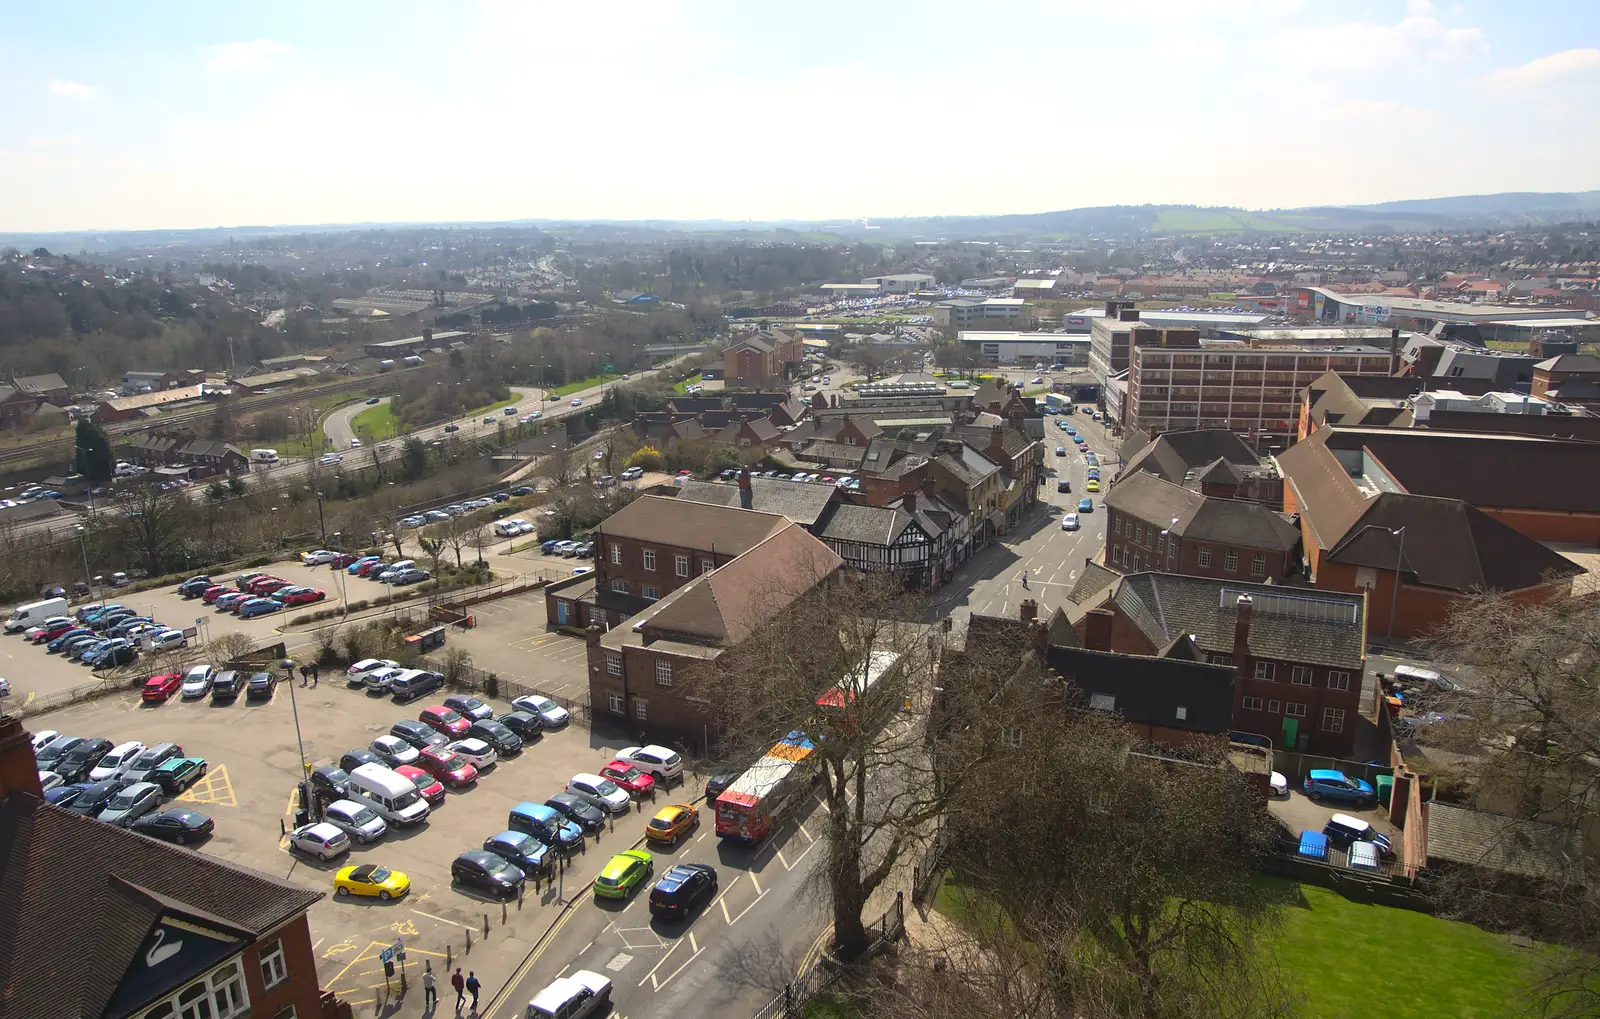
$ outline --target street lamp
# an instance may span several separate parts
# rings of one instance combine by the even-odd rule
[[[1391,595],[1391,602],[1386,639],[1392,642],[1395,612],[1400,590],[1405,526],[1390,531],[1398,540],[1395,577]]]
[[[325,527],[324,510],[323,512],[324,493],[319,490],[315,492],[319,517],[319,531],[321,535],[321,544],[326,547],[327,541],[327,535]]]
[[[83,565],[85,571],[86,585],[92,599],[94,592],[93,579],[89,569],[86,548],[86,537],[87,529],[83,524],[75,525],[75,529],[79,538]],[[103,603],[103,592],[102,594],[102,605]]]
[[[294,691],[293,676],[296,663],[291,659],[286,658],[279,661],[279,668],[284,672],[286,685],[290,688],[292,714],[296,730],[297,742],[302,770],[302,784],[309,775],[310,770],[305,757],[303,742]]]

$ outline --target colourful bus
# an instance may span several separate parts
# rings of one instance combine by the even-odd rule
[[[767,753],[726,788],[716,799],[716,832],[718,837],[752,844],[765,838],[785,811],[803,800],[809,789],[815,744],[799,732],[794,732],[772,747]]]

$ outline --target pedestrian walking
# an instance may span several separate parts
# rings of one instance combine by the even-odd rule
[[[1028,587],[1028,571],[1024,570],[1022,573],[1021,578],[1022,585],[1026,590]]]
[[[460,967],[457,967],[451,978],[451,982],[454,989],[457,994],[456,1015],[460,1015],[464,1006],[465,996],[465,983]]]
[[[306,688],[309,676],[309,666],[301,665],[298,670],[301,678],[300,688]]]
[[[422,977],[425,995],[425,1010],[436,1007],[437,1003],[436,978],[431,968],[431,961],[425,961],[425,971]]]
[[[465,986],[472,996],[471,1007],[473,1014],[477,1012],[480,989],[481,985],[473,972],[470,970],[468,976],[465,982]]]

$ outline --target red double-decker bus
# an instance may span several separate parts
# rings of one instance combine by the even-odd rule
[[[773,746],[767,753],[726,788],[716,800],[716,832],[718,837],[752,844],[765,838],[785,811],[803,799],[809,787],[815,744],[797,731]]]

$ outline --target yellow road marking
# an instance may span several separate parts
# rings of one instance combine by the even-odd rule
[[[464,928],[470,926],[455,921],[419,910],[413,909],[411,911],[416,914],[441,922]]]
[[[590,888],[586,887],[572,899],[572,906],[556,921],[543,940],[514,972],[510,980],[505,984],[506,988],[515,988],[538,961],[551,944],[556,941],[561,930],[578,911],[577,901],[590,892]],[[522,1005],[511,1002],[511,1007],[499,1013],[507,1017],[519,1015]]]
[[[358,963],[374,957],[366,955],[373,947],[377,947],[380,951],[388,944],[374,941],[369,941],[368,945],[359,952],[335,975],[327,981],[325,987],[331,989],[341,980],[349,969]]]
[[[208,773],[197,781],[186,791],[175,798],[180,801],[217,806],[238,807],[237,799],[225,765],[219,765],[213,768],[208,769]]]

